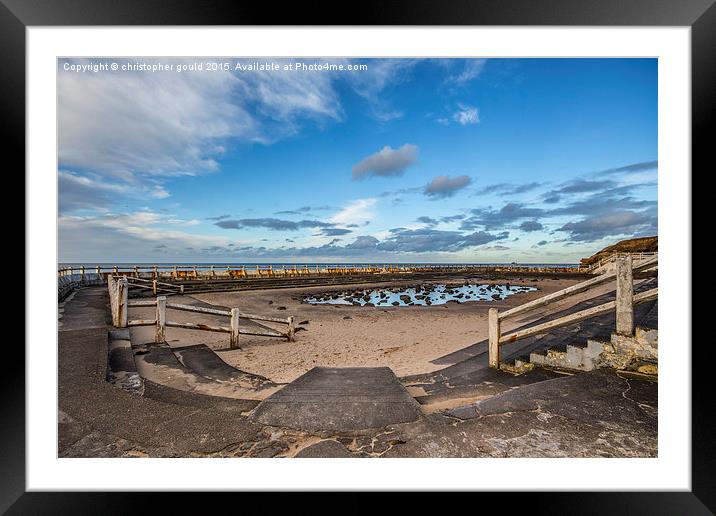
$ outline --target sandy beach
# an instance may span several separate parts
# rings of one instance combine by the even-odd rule
[[[444,367],[431,361],[487,338],[487,312],[490,307],[505,310],[576,283],[579,279],[547,277],[534,278],[518,277],[507,280],[482,281],[476,278],[456,278],[447,285],[461,285],[468,281],[474,283],[523,285],[535,287],[539,290],[515,294],[503,300],[454,302],[436,306],[368,307],[341,305],[313,305],[302,302],[304,297],[340,290],[340,286],[258,290],[235,292],[198,294],[184,297],[173,296],[174,302],[205,303],[227,307],[239,307],[242,312],[278,317],[294,316],[297,327],[295,343],[277,338],[241,335],[240,349],[228,350],[228,334],[172,328],[167,328],[167,342],[172,348],[203,343],[219,352],[223,360],[242,370],[264,376],[278,383],[289,382],[316,366],[337,367],[388,366],[399,376],[429,372]],[[170,310],[169,320],[227,324],[226,318]],[[153,327],[132,328],[133,342],[150,342],[153,336]],[[414,286],[415,281],[350,285],[351,290],[360,288]],[[543,316],[541,310],[536,310],[527,317],[516,319],[505,325],[505,331]],[[151,318],[152,308],[131,308],[130,318]],[[569,307],[583,298],[577,295],[562,303],[552,305],[551,310]],[[286,326],[265,323],[284,331]],[[596,289],[585,296],[594,296]]]

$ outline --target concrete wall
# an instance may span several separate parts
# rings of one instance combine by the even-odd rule
[[[95,272],[96,273],[77,274],[58,276],[58,301],[62,301],[73,291],[84,286],[95,285],[100,285],[104,283],[103,278]]]

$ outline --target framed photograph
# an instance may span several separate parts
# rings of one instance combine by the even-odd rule
[[[716,11],[713,2],[607,2],[397,3],[364,6],[350,22],[329,16],[215,2],[174,5],[3,1],[1,41],[9,53],[2,88],[10,145],[27,172],[26,352],[7,348],[18,367],[8,369],[0,508],[12,515],[33,512],[128,512],[134,498],[110,491],[469,491],[543,500],[534,510],[586,514],[628,512],[710,514],[714,506],[714,430],[709,408],[705,348],[691,345],[691,170],[705,165],[714,104]]]

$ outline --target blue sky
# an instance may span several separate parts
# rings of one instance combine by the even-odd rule
[[[228,69],[176,71],[175,66],[207,61],[199,59],[114,60],[122,66],[128,63],[172,64],[168,71],[112,71],[92,68],[113,60],[62,60],[58,61],[59,259],[63,262],[220,262],[431,261],[460,262],[574,262],[621,238],[657,234],[657,63],[656,59],[388,59],[384,60],[266,59],[222,60]],[[297,64],[332,64],[332,70],[295,70]],[[279,70],[247,70],[255,63],[273,63]]]

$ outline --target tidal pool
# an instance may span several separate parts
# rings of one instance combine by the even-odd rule
[[[535,287],[505,284],[470,284],[459,286],[447,286],[442,284],[405,288],[384,288],[357,290],[347,290],[339,292],[332,292],[304,298],[305,303],[314,304],[349,305],[360,306],[418,306],[441,305],[451,301],[459,302],[503,300],[508,297],[515,294],[537,290]]]

